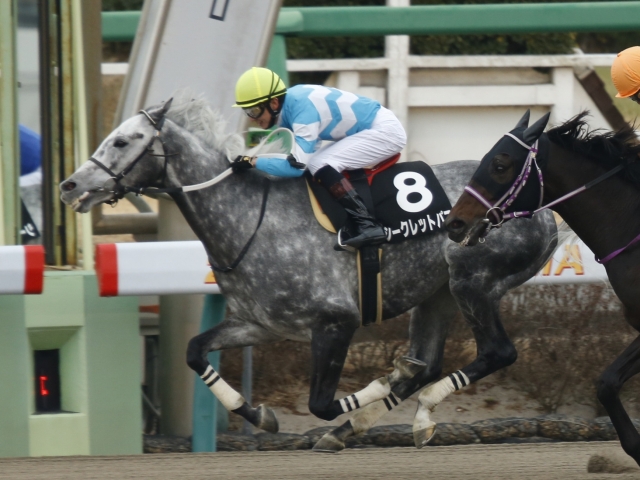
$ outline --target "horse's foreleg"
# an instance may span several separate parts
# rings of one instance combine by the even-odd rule
[[[358,325],[356,320],[350,321],[346,319],[342,321],[321,322],[313,331],[311,341],[312,369],[309,404],[309,411],[322,420],[332,420],[344,412],[342,400],[334,400],[335,394],[351,340]]]
[[[426,369],[427,365],[423,362],[417,359],[407,356],[403,356],[393,360],[394,369],[391,373],[383,377],[376,379],[363,389],[353,394],[336,401],[340,404],[343,413],[347,413],[359,409],[379,400],[389,404],[389,410],[400,403],[400,398],[395,395],[392,390],[399,385],[415,377]]]
[[[605,371],[597,381],[597,392],[598,398],[608,413],[619,437],[622,449],[640,465],[640,436],[620,401],[619,392],[624,383],[640,371],[640,337],[637,337],[625,350]]]
[[[273,411],[264,405],[254,408],[246,402],[243,396],[232,388],[213,368],[206,357],[209,352],[224,349],[235,348],[273,342],[281,339],[259,327],[254,325],[230,321],[225,321],[215,327],[193,338],[189,343],[187,354],[187,363],[202,379],[211,391],[226,409],[241,416],[258,428],[274,433],[278,432],[278,423]]]
[[[420,393],[418,410],[415,417],[413,428],[415,445],[419,448],[427,444],[435,432],[436,424],[431,418],[431,414],[437,405],[443,401],[448,395],[498,370],[514,363],[517,357],[517,352],[503,328],[498,315],[499,301],[501,297],[497,295],[478,298],[478,294],[466,291],[464,301],[459,302],[465,317],[472,327],[477,346],[477,357],[472,363],[431,385]]]
[[[467,376],[461,370],[425,388],[420,394],[418,408],[414,420],[413,429],[414,441],[417,448],[421,448],[429,442],[435,433],[436,429],[436,424],[431,418],[431,414],[437,405],[443,401],[449,394],[469,384],[470,382]]]
[[[356,412],[347,422],[322,437],[314,447],[313,451],[326,452],[336,452],[344,449],[346,439],[351,436],[365,433],[383,416],[397,406],[401,402],[440,376],[445,342],[451,322],[459,309],[449,291],[448,285],[444,285],[439,291],[426,301],[414,308],[411,313],[410,332],[410,345],[409,356],[420,360],[426,365],[419,373],[403,380],[392,386],[393,399],[388,397],[373,403]]]

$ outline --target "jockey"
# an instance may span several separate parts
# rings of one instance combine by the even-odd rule
[[[640,104],[640,46],[635,46],[626,49],[618,54],[612,65],[611,72],[611,76],[614,84],[618,92],[616,97],[621,98],[629,98],[636,103]]]
[[[364,245],[377,245],[388,240],[386,230],[373,217],[349,181],[342,175],[341,171],[371,167],[400,152],[406,144],[406,134],[402,125],[391,111],[381,106],[377,101],[333,88],[317,85],[297,85],[288,89],[277,74],[268,69],[253,67],[241,76],[236,85],[236,107],[241,107],[249,117],[263,129],[271,128],[276,125],[293,131],[297,147],[289,159],[267,158],[252,159],[241,156],[235,163],[235,171],[252,166],[269,174],[284,177],[297,177],[303,175],[303,169],[307,168],[317,181],[343,206],[350,217],[356,230],[344,243],[350,247],[359,248]],[[332,142],[321,146],[322,140]]]

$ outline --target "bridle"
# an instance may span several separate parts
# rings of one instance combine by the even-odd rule
[[[181,191],[181,187],[160,188],[138,187],[129,187],[120,183],[125,176],[130,173],[142,158],[146,155],[157,157],[164,157],[163,178],[166,178],[167,164],[167,157],[178,155],[178,153],[165,153],[164,144],[160,136],[165,119],[164,115],[157,123],[149,113],[144,110],[140,110],[140,113],[146,116],[155,129],[155,133],[140,154],[135,158],[120,172],[116,174],[108,167],[94,157],[88,159],[107,173],[114,182],[113,190],[108,190],[104,187],[93,190],[113,193],[114,197],[105,202],[113,206],[128,193],[133,193],[140,195],[147,193],[151,193],[151,189],[154,193],[172,193]],[[153,145],[157,140],[161,143],[163,153],[159,154],[153,153]]]
[[[517,176],[512,185],[501,198],[492,204],[479,192],[469,185],[465,186],[464,191],[468,193],[488,209],[482,222],[488,225],[481,237],[486,237],[490,230],[501,227],[504,222],[513,218],[530,217],[549,206],[541,208],[543,197],[544,187],[542,171],[538,164],[537,159],[539,139],[531,147],[511,133],[504,134],[510,137],[529,151],[520,174]],[[515,201],[528,181],[534,165],[537,171],[540,187],[539,200],[537,210],[533,211],[523,211],[507,213],[505,212]],[[492,222],[491,217],[495,218],[496,222]]]
[[[482,222],[488,225],[479,240],[483,242],[490,230],[501,227],[504,222],[513,218],[530,218],[537,213],[550,208],[577,195],[621,171],[627,165],[621,164],[606,172],[595,179],[543,206],[542,205],[544,189],[543,175],[536,158],[539,150],[538,146],[539,140],[530,146],[510,133],[505,133],[529,151],[521,172],[507,192],[493,205],[479,192],[469,185],[465,186],[464,191],[468,193],[488,209]],[[532,170],[532,166],[536,166],[540,187],[540,192],[538,206],[536,210],[506,213],[506,209],[512,205],[526,183]],[[640,234],[625,247],[615,251],[601,259],[596,257],[596,262],[604,264],[634,244],[640,242]],[[490,219],[490,214],[496,218],[497,222],[493,223]]]
[[[112,191],[102,187],[91,190],[97,192],[106,192],[114,194],[114,198],[103,203],[114,205],[128,193],[134,193],[137,195],[149,194],[190,192],[210,187],[220,182],[233,173],[233,171],[230,165],[217,176],[212,179],[198,184],[183,186],[161,188],[155,187],[131,187],[120,184],[120,182],[137,164],[145,155],[165,158],[163,170],[163,183],[166,179],[167,167],[167,157],[179,155],[176,153],[168,153],[154,154],[152,147],[155,141],[160,141],[162,147],[162,151],[165,152],[165,146],[160,137],[165,118],[164,117],[157,122],[144,110],[138,112],[146,116],[156,130],[156,132],[149,142],[137,157],[133,160],[118,174],[115,173],[105,165],[94,157],[88,159],[107,173],[115,183]],[[295,141],[291,131],[283,128],[278,128],[271,132],[268,136],[265,142],[271,137],[278,138],[278,134],[287,133],[290,137],[289,141],[292,145]],[[271,153],[265,155],[271,157],[276,157],[287,158],[286,154]],[[263,155],[255,155],[259,157]]]
[[[119,183],[138,163],[146,155],[164,157],[163,180],[166,179],[167,165],[167,157],[178,155],[178,153],[165,153],[164,144],[160,136],[165,119],[164,115],[157,123],[144,109],[138,112],[144,114],[154,127],[156,131],[152,138],[138,156],[131,161],[121,172],[117,174],[92,156],[88,159],[109,174],[114,183],[114,188],[110,191],[103,188],[94,191],[107,191],[114,194],[114,198],[104,203],[115,205],[126,194],[131,192],[137,195],[148,194],[188,192],[198,190],[214,185],[233,173],[231,165],[215,178],[205,182],[194,185],[162,188],[150,187],[130,187]],[[210,266],[214,271],[226,273],[236,268],[244,257],[253,241],[262,222],[265,214],[267,201],[271,183],[268,179],[265,179],[265,185],[259,218],[255,230],[234,261],[227,266],[220,267],[209,257]],[[155,141],[160,141],[163,153],[154,155],[152,147]]]

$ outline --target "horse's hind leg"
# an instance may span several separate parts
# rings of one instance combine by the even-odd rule
[[[420,389],[440,376],[442,369],[442,361],[445,342],[451,322],[458,310],[457,304],[450,293],[448,285],[444,285],[439,291],[426,301],[414,308],[411,313],[410,334],[410,345],[409,356],[425,362],[426,366],[417,374],[408,379],[393,386],[391,396],[375,402],[354,413],[350,419],[339,427],[324,435],[313,448],[314,451],[325,452],[336,452],[344,449],[346,438],[366,432],[383,416]]]
[[[354,333],[359,324],[359,318],[344,319],[329,319],[320,323],[313,329],[311,341],[312,365],[309,405],[309,409],[316,417],[329,421],[344,413],[342,404],[340,400],[334,400],[335,395],[350,343]]]
[[[246,402],[244,398],[223,380],[210,364],[207,358],[208,352],[274,342],[281,339],[258,326],[228,319],[211,329],[193,338],[189,343],[187,354],[187,364],[197,373],[220,402],[228,411],[238,414],[255,426],[264,430],[274,433],[278,432],[278,423],[273,411],[264,405],[254,408]]]
[[[640,337],[637,337],[625,350],[605,371],[597,381],[597,392],[598,398],[608,413],[618,435],[622,448],[630,456],[640,465],[640,436],[620,400],[619,392],[625,382],[635,375],[640,372]]]
[[[517,352],[504,330],[499,317],[499,304],[504,292],[492,291],[486,291],[476,285],[474,289],[468,288],[474,283],[471,281],[458,283],[457,292],[453,290],[457,298],[463,314],[471,326],[477,345],[477,357],[473,362],[460,370],[432,384],[421,392],[419,398],[419,405],[414,422],[413,428],[415,445],[419,448],[426,445],[435,432],[436,425],[431,418],[431,414],[437,405],[443,401],[448,395],[498,370],[514,363],[517,357]]]

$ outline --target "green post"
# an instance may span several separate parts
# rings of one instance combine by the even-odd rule
[[[142,453],[140,381],[140,348],[138,302],[136,297],[99,298],[95,272],[77,271],[45,272],[44,289],[42,295],[0,295],[0,353],[0,457],[83,455],[121,455]],[[59,368],[61,412],[36,412],[34,380],[34,351],[59,350]]]
[[[452,35],[489,33],[494,34],[517,33],[623,31],[637,31],[640,12],[640,1],[595,1],[588,2],[534,3],[526,4],[518,3],[463,5],[422,5],[406,7],[364,6],[336,7],[291,7],[281,8],[275,34],[312,37],[317,36],[405,35],[447,34]],[[104,41],[133,41],[140,17],[140,11],[102,12],[103,37]]]
[[[25,314],[24,295],[2,295],[0,299],[0,306],[2,313],[0,320],[0,351],[3,359],[0,363],[0,425],[0,457],[21,457],[28,456],[30,452],[29,435],[29,418],[31,402],[31,383],[32,375],[29,369],[29,344],[25,322]]]
[[[267,63],[267,67],[279,75],[286,85],[290,87],[286,63],[287,58],[286,51],[286,40],[284,35],[274,35],[268,57]]]
[[[219,402],[213,395],[196,373],[194,392],[193,423],[192,452],[215,452],[218,421],[218,411],[223,411],[219,406]],[[201,333],[214,327],[223,321],[225,313],[226,301],[222,295],[206,295],[203,310],[201,322]],[[219,372],[220,352],[211,352],[208,357],[210,363],[215,370]]]
[[[0,1],[0,189],[0,217],[3,226],[0,230],[0,244],[9,245],[19,243],[20,206],[18,184],[19,160],[19,148],[17,102],[17,81],[16,40],[17,0]]]

